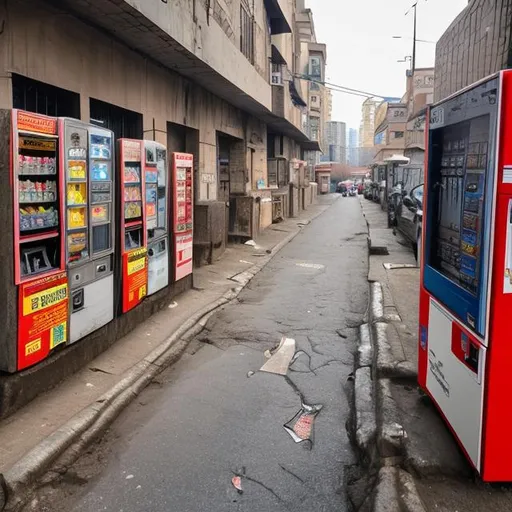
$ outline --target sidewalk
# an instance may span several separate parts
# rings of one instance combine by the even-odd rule
[[[6,476],[8,490],[21,492],[23,488],[15,489],[10,485],[9,477],[22,477],[23,469],[39,464],[38,472],[43,473],[39,452],[55,450],[48,437],[59,440],[66,437],[64,430],[73,430],[72,422],[82,421],[90,409],[103,407],[106,401],[116,402],[121,390],[129,387],[128,376],[133,373],[142,378],[152,364],[154,371],[160,371],[182,354],[192,336],[190,329],[201,329],[206,317],[237,296],[240,291],[263,266],[310,221],[322,213],[336,200],[337,195],[319,197],[317,204],[311,206],[297,217],[269,227],[255,241],[256,245],[230,245],[221,259],[214,264],[194,270],[194,288],[181,295],[167,307],[139,326],[75,375],[0,423],[0,473]],[[172,355],[166,354],[166,344],[180,346]],[[148,362],[150,355],[157,352],[157,361]],[[151,379],[146,379],[134,393],[149,383]],[[62,454],[58,453],[51,457],[55,460]],[[35,448],[33,452],[23,456]]]
[[[376,427],[375,436],[380,464],[394,467],[397,474],[392,483],[398,488],[394,495],[402,497],[404,488],[409,491],[409,502],[401,500],[400,508],[381,508],[385,503],[384,495],[379,496],[378,485],[374,510],[402,510],[450,512],[512,511],[512,495],[506,488],[484,484],[476,478],[445,423],[430,400],[421,394],[417,385],[417,353],[419,273],[411,247],[398,233],[394,237],[392,229],[387,229],[386,215],[377,204],[361,199],[361,204],[369,229],[369,238],[378,239],[378,246],[387,248],[388,255],[370,255],[369,278],[371,285],[370,326],[372,347],[374,351],[373,365]],[[388,480],[389,467],[379,471],[379,480],[382,489]],[[403,486],[403,477],[410,480]]]

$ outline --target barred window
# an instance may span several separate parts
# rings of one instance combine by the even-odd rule
[[[254,62],[254,25],[253,18],[246,9],[241,4],[240,9],[240,50],[249,61],[253,64]]]

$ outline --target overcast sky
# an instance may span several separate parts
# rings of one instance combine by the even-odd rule
[[[327,43],[327,77],[326,81],[378,95],[401,97],[405,91],[405,72],[411,64],[396,62],[412,52],[413,13],[404,16],[415,0],[306,0],[306,4],[313,12],[318,42]],[[469,0],[418,0],[418,20],[417,39],[437,41],[452,21],[467,4]],[[359,128],[361,105],[364,98],[333,92],[333,120],[346,122],[348,127]],[[417,45],[417,58],[416,67],[429,67],[434,65],[435,57],[435,44],[419,43]],[[394,34],[410,38],[408,39],[393,39]]]

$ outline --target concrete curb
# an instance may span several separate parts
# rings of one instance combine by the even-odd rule
[[[384,467],[379,470],[378,481],[374,493],[373,512],[426,512],[426,509],[418,495],[416,487],[412,478],[407,472],[395,467]]]
[[[417,371],[414,365],[408,361],[396,361],[392,353],[391,346],[388,341],[386,332],[388,327],[388,323],[377,321],[372,326],[372,331],[376,355],[376,370],[379,377],[387,377],[415,381],[417,377]]]
[[[15,512],[28,502],[31,493],[39,481],[47,483],[53,480],[58,472],[62,471],[76,461],[85,447],[106,430],[115,419],[162,370],[176,362],[181,356],[194,336],[201,332],[209,318],[220,308],[234,301],[251,280],[271,261],[273,257],[302,231],[302,227],[309,224],[328,209],[330,204],[312,217],[307,224],[303,224],[275,246],[263,262],[255,265],[235,278],[239,285],[204,307],[189,318],[164,342],[131,368],[119,382],[97,400],[85,408],[31,450],[2,476],[0,473],[0,510],[7,512]]]
[[[398,407],[392,395],[389,378],[416,379],[416,369],[406,361],[395,361],[387,337],[387,328],[389,323],[402,320],[395,314],[385,315],[383,287],[379,282],[370,282],[369,327],[368,332],[373,354],[373,371],[375,378],[371,384],[374,386],[372,392],[374,399],[375,443],[381,467],[374,495],[372,508],[373,512],[426,512],[411,475],[399,467],[406,458],[406,444],[407,434],[401,423]],[[361,328],[361,344],[368,342],[366,329]],[[356,398],[356,409],[358,404]]]

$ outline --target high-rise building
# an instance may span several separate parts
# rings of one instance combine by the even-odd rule
[[[329,121],[325,123],[326,145],[328,149],[329,161],[344,164],[346,163],[346,125],[344,122],[334,121]]]
[[[359,149],[358,147],[359,143],[358,130],[354,128],[349,128],[347,140],[347,165],[356,167],[359,166]]]
[[[375,121],[375,112],[377,107],[382,101],[370,98],[365,100],[362,106],[362,112],[359,136],[359,143],[362,148],[372,148],[374,145]]]

